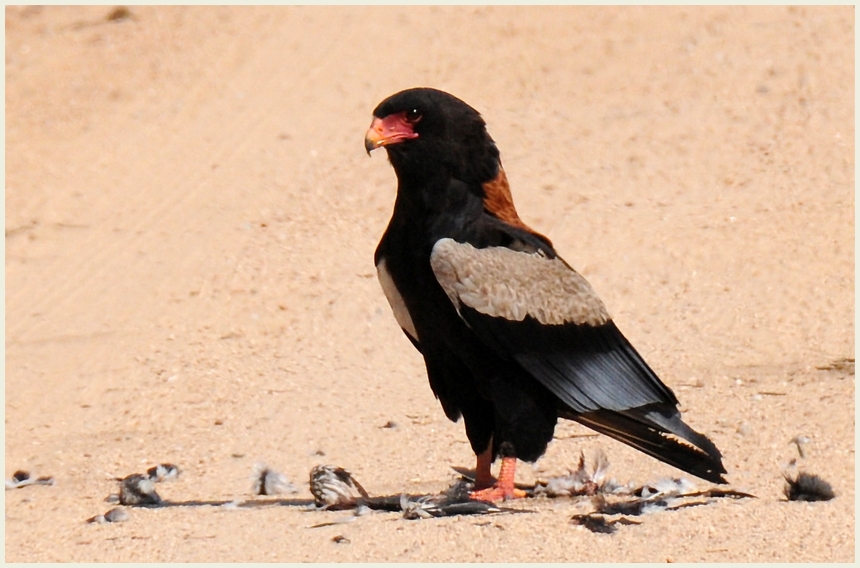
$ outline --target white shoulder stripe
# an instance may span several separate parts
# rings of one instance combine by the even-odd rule
[[[432,250],[430,261],[435,276],[455,306],[466,305],[485,315],[521,322],[528,314],[543,324],[558,325],[565,323],[600,325],[610,320],[607,310],[588,282],[559,258],[550,259],[541,253],[518,252],[504,247],[491,247],[478,249],[467,243],[462,243],[446,238],[438,241]]]
[[[390,305],[396,320],[402,329],[408,333],[414,340],[418,341],[418,335],[405,303],[394,282],[386,266],[386,260],[383,258],[376,267],[379,282]]]

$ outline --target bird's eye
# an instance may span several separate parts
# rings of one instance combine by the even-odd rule
[[[414,108],[406,112],[406,120],[412,124],[416,123],[421,120],[422,116],[420,109]]]

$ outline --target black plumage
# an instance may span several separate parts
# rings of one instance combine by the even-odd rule
[[[723,484],[721,454],[710,440],[685,425],[677,409],[678,401],[616,327],[590,285],[558,256],[550,240],[526,226],[516,213],[498,151],[479,113],[452,95],[433,89],[409,89],[389,97],[374,110],[374,118],[365,140],[366,151],[385,145],[399,183],[392,217],[374,256],[380,281],[400,326],[425,359],[430,385],[450,420],[464,419],[467,435],[478,458],[477,486],[487,488],[478,498],[514,497],[513,476],[515,458],[533,462],[544,453],[559,417],[575,420],[694,475]],[[488,470],[492,460],[503,457],[502,473],[495,486]]]

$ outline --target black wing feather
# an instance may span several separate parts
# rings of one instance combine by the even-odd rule
[[[523,321],[512,321],[504,318],[487,316],[467,306],[460,306],[460,314],[473,331],[499,355],[513,359],[575,412],[587,412],[602,409],[622,411],[654,403],[677,405],[677,398],[660,380],[611,320],[599,327],[582,324],[545,325],[527,315]]]

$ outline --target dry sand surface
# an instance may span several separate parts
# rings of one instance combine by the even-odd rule
[[[104,7],[6,7],[6,308],[5,475],[22,468],[57,483],[5,491],[5,559],[17,561],[851,561],[855,559],[855,382],[853,364],[832,365],[854,357],[854,103],[854,8],[332,8],[132,7],[127,13]],[[622,330],[679,398],[688,423],[712,438],[725,454],[731,488],[758,496],[645,515],[608,536],[571,524],[571,516],[591,510],[590,499],[529,499],[511,505],[531,513],[405,521],[398,513],[376,513],[318,529],[308,526],[351,516],[349,512],[309,512],[308,471],[321,462],[348,468],[372,495],[439,492],[456,478],[450,467],[475,465],[461,425],[448,422],[427,383],[421,358],[398,328],[377,282],[371,256],[391,213],[397,182],[382,150],[367,158],[362,142],[374,105],[399,89],[423,85],[453,92],[483,113],[499,146],[522,218],[554,241],[561,254],[594,285]],[[543,459],[519,468],[524,481],[568,473],[580,456],[605,451],[618,482],[640,484],[681,472],[575,424],[564,423]],[[156,487],[164,499],[187,506],[130,509],[126,523],[88,524],[122,477],[165,461],[182,468],[180,479]],[[784,499],[782,471],[796,457],[798,466],[831,482],[837,499],[812,504]],[[251,495],[251,471],[260,461],[282,472],[300,491],[266,498]],[[808,436],[803,459],[790,440]]]

